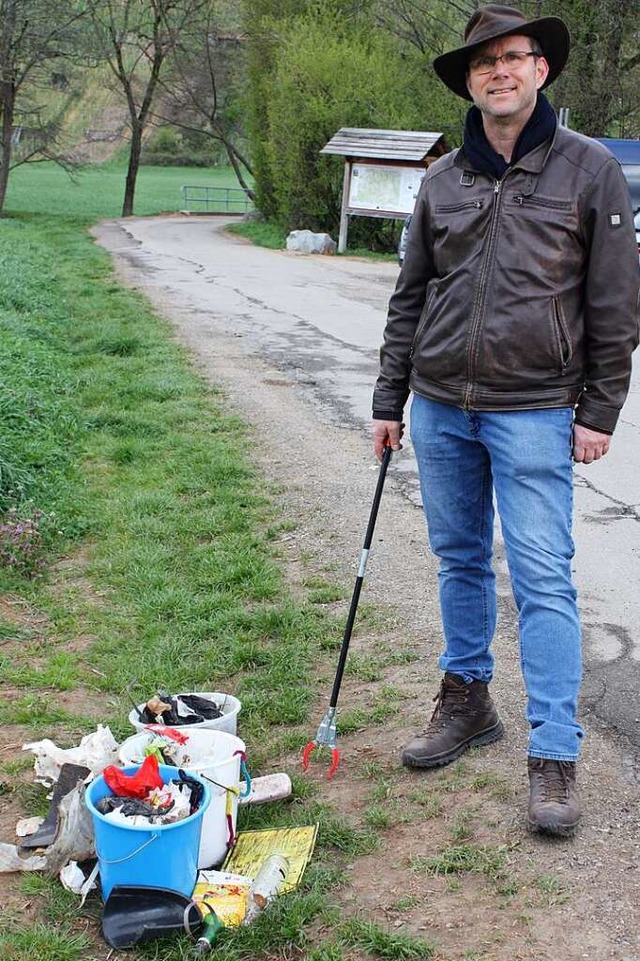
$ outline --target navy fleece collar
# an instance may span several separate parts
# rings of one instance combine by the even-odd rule
[[[472,106],[468,111],[465,125],[463,150],[473,169],[492,175],[497,181],[502,178],[507,169],[531,151],[549,139],[554,135],[557,124],[556,114],[544,94],[539,92],[535,109],[517,140],[514,149],[511,162],[507,163],[503,156],[496,152],[487,139],[482,121],[482,114],[476,106]]]

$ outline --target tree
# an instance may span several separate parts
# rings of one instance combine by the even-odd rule
[[[58,126],[53,116],[45,111],[38,97],[39,92],[45,87],[51,88],[51,63],[76,55],[83,45],[84,4],[68,0],[62,9],[58,0],[0,0],[0,107],[1,129],[0,164],[0,214],[4,207],[10,171],[20,163],[48,159],[66,163],[65,158],[55,149]]]
[[[215,0],[201,8],[199,18],[193,18],[181,33],[179,41],[173,53],[168,71],[162,81],[162,111],[154,111],[154,119],[168,123],[190,134],[204,134],[223,148],[240,184],[250,197],[254,196],[245,174],[254,175],[242,141],[244,136],[242,121],[243,84],[246,72],[245,39],[231,9]]]
[[[262,20],[262,30],[268,30],[262,52],[267,49],[269,65],[259,76],[259,86],[251,90],[253,113],[261,121],[253,129],[252,145],[255,162],[259,208],[287,229],[306,227],[336,231],[339,220],[343,170],[341,160],[320,154],[320,150],[341,126],[442,130],[442,121],[448,121],[447,97],[435,78],[427,75],[423,56],[401,49],[394,36],[371,28],[371,5],[344,4],[338,0],[325,0],[282,20]],[[369,233],[379,234],[380,222],[369,226]],[[361,221],[352,236],[365,228]]]
[[[178,45],[181,32],[199,13],[208,0],[93,0],[90,8],[99,54],[105,58],[126,99],[131,137],[122,213],[125,217],[133,214],[135,192],[144,132],[152,117],[152,108],[162,74],[170,57]]]
[[[616,136],[637,137],[640,133],[640,99],[637,94],[640,83],[640,6],[636,0],[601,0],[597,5],[587,0],[546,0],[544,14],[557,14],[567,21],[572,38],[572,52],[567,67],[553,87],[555,104],[569,107],[571,126],[591,136]]]

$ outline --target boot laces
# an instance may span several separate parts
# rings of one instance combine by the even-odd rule
[[[429,727],[431,731],[444,728],[450,719],[465,713],[465,706],[468,695],[468,690],[466,686],[455,686],[446,684],[442,681],[438,692],[434,698],[435,706],[430,721]]]
[[[539,763],[534,765],[541,776],[541,792],[544,800],[552,802],[565,802],[569,796],[572,768],[565,762],[553,762],[539,759]]]

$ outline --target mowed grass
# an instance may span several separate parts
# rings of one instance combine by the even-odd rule
[[[10,216],[0,222],[0,516],[34,524],[20,549],[38,556],[40,567],[0,564],[0,721],[11,742],[47,737],[70,747],[102,721],[121,739],[129,735],[127,686],[140,701],[158,689],[230,691],[242,699],[241,729],[254,775],[281,769],[280,747],[286,739],[297,747],[314,733],[318,718],[308,717],[328,636],[342,631],[313,599],[294,600],[286,589],[275,551],[282,523],[271,501],[269,487],[251,459],[252,432],[230,412],[224,397],[195,374],[172,332],[139,295],[116,284],[109,258],[87,237],[86,223],[117,214],[123,171],[95,170],[73,188],[56,170],[42,167],[25,171],[12,181]],[[335,898],[346,877],[342,861],[377,849],[378,833],[316,800],[311,782],[294,776],[294,802],[240,810],[239,828],[320,823],[316,854],[297,893],[281,900],[252,928],[223,933],[215,953],[227,961],[281,957],[350,958],[354,949],[385,958],[432,957],[432,946],[404,934],[393,935],[369,922],[336,925]],[[23,920],[12,908],[0,920],[0,953],[13,961],[78,961],[110,954],[99,936],[100,902],[94,894],[83,910],[56,880],[27,874],[15,880],[15,895],[38,920]],[[46,812],[45,790],[33,785],[20,756],[3,753],[3,799],[11,802],[17,816]],[[181,938],[130,952],[129,957],[173,960],[191,956],[190,942]],[[161,170],[155,197],[143,212],[167,209],[166,199],[186,172]],[[332,940],[316,949],[313,934],[331,924]]]
[[[105,218],[120,217],[125,183],[125,169],[122,165],[112,164],[81,168],[71,176],[55,164],[46,164],[20,166],[12,172],[7,195],[6,212],[10,214],[34,213],[92,222]],[[145,166],[140,167],[135,196],[135,215],[142,216],[164,212],[177,212],[183,209],[182,185],[240,188],[235,175],[229,167],[199,168],[181,167],[177,168]]]

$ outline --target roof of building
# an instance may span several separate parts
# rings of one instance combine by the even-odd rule
[[[361,128],[341,128],[320,151],[320,153],[342,155],[348,157],[367,158],[383,160],[422,162],[427,156],[439,156],[448,150],[443,134],[435,132],[389,130]]]

